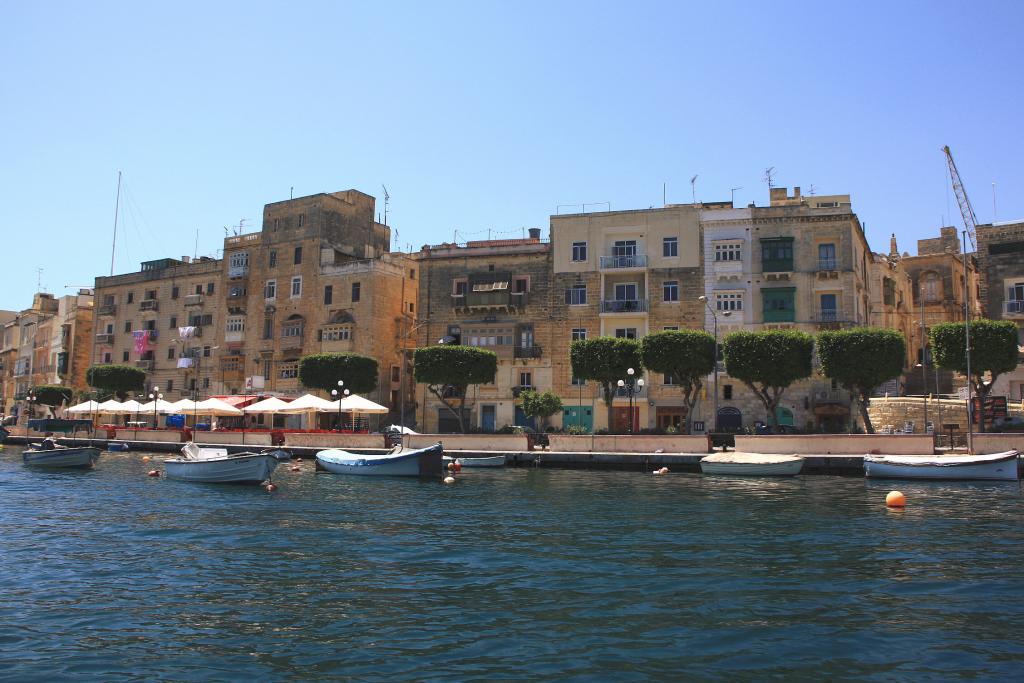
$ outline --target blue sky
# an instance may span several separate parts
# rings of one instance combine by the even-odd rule
[[[691,201],[690,177],[695,174],[698,200],[726,200],[735,186],[737,204],[768,203],[763,169],[774,165],[776,185],[851,195],[874,250],[887,251],[890,231],[913,254],[917,239],[935,235],[942,220],[962,225],[939,147],[951,145],[980,222],[992,220],[992,182],[996,183],[998,220],[1024,218],[1024,154],[1019,29],[1024,23],[1024,5],[1016,2],[704,3],[437,2],[433,3],[8,3],[0,26],[0,191],[5,203],[2,309],[27,308],[41,267],[43,288],[60,295],[109,272],[117,171],[124,171],[126,194],[115,272],[135,271],[142,260],[196,252],[216,256],[227,225],[259,226],[265,202],[352,187],[379,197],[384,183],[392,195],[390,218],[401,249],[453,239],[518,233],[523,227],[543,227],[558,205],[608,201],[615,210],[660,205],[665,181],[670,203]]]

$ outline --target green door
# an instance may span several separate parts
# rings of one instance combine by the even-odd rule
[[[563,428],[567,428],[571,425],[580,425],[590,433],[593,429],[593,417],[592,408],[587,406],[582,407],[578,406],[568,406],[563,408]]]

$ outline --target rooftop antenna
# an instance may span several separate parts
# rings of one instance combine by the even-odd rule
[[[44,269],[40,266],[37,270],[37,292],[43,292],[42,281],[42,276]]]
[[[809,195],[814,196],[816,193],[816,188],[813,183],[811,183],[808,192]]]
[[[290,189],[290,199],[293,199],[294,197],[294,186],[291,186]]]
[[[764,179],[768,186],[770,190],[774,187],[774,182],[775,166],[766,168],[764,175]]]
[[[382,183],[382,187],[384,191],[384,226],[388,225],[388,211],[390,196],[388,192],[386,187]]]
[[[695,183],[699,175],[695,174],[695,175],[691,177],[690,181],[691,187],[692,192],[693,204],[696,204],[695,191]]]
[[[663,207],[664,209],[667,205],[667,182],[663,182]]]
[[[735,191],[744,188],[742,186],[738,187],[730,188],[731,196],[731,204],[734,205],[734,199]]]

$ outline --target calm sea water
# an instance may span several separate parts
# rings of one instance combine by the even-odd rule
[[[898,484],[910,501],[905,513],[887,512],[883,500],[892,485],[853,478],[811,477],[772,481],[677,475],[520,469],[464,472],[454,486],[410,480],[348,478],[278,468],[279,490],[198,485],[148,478],[140,454],[105,454],[94,471],[49,473],[23,468],[18,447],[0,452],[0,680],[129,680],[626,681],[719,679],[1020,680],[1024,669],[1024,505],[1018,484]]]

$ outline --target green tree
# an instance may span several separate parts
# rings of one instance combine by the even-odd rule
[[[146,373],[142,370],[131,365],[108,364],[89,366],[86,375],[87,383],[107,395],[114,394],[119,400],[124,401],[127,394],[141,390],[145,387]]]
[[[36,403],[53,407],[59,406],[66,401],[70,403],[73,396],[73,392],[71,387],[60,385],[40,385],[33,388],[32,392],[36,398]]]
[[[466,432],[464,416],[465,403],[468,386],[493,382],[497,371],[497,355],[493,352],[469,346],[451,345],[438,345],[416,349],[413,358],[413,369],[415,381],[424,384],[458,420],[460,431]]]
[[[640,342],[640,346],[643,363],[648,370],[672,376],[681,389],[687,410],[685,425],[685,433],[690,433],[692,422],[693,410],[703,386],[703,378],[714,372],[715,362],[715,337],[705,331],[691,330],[684,331],[664,331],[645,336]]]
[[[573,341],[570,347],[570,358],[573,374],[578,379],[597,381],[601,387],[603,399],[607,407],[608,427],[612,426],[612,404],[617,388],[617,380],[627,378],[627,370],[632,367],[637,373],[634,377],[639,378],[644,367],[639,342],[633,339],[609,337],[597,337],[597,338]]]
[[[549,390],[541,393],[532,390],[528,390],[521,393],[519,397],[523,413],[528,417],[539,417],[542,421],[542,427],[546,427],[550,417],[556,413],[562,410],[563,405],[561,400],[556,394]]]
[[[772,428],[776,423],[776,412],[784,392],[793,382],[809,377],[812,371],[813,338],[806,333],[789,330],[771,330],[755,332],[734,332],[726,336],[723,343],[723,351],[728,374],[744,383],[762,402],[766,410],[767,424]]]
[[[843,330],[820,332],[817,337],[817,348],[823,374],[854,394],[866,432],[874,433],[868,410],[872,391],[881,384],[901,374],[906,357],[906,345],[903,337],[897,330],[881,328],[852,328]]]
[[[332,389],[337,389],[339,380],[344,381],[344,388],[356,394],[365,394],[374,390],[378,383],[378,362],[373,358],[353,353],[319,353],[305,356],[300,359],[298,366],[298,377],[303,386],[323,390],[329,393]]]
[[[1018,342],[1018,328],[1014,322],[980,319],[969,322],[971,351],[970,355],[971,365],[968,380],[982,405],[991,391],[992,386],[999,375],[1016,369],[1019,355]],[[967,375],[967,361],[965,327],[963,323],[940,323],[932,326],[929,336],[932,353],[936,363],[939,367]],[[981,431],[986,431],[983,418],[979,423]],[[987,372],[989,376],[989,382],[984,381]]]

